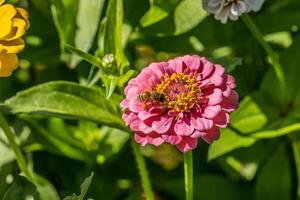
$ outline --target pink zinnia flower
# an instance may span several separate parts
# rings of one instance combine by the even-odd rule
[[[208,144],[219,138],[219,130],[226,127],[230,120],[229,112],[234,111],[238,105],[238,95],[235,89],[235,79],[230,75],[226,75],[223,67],[212,63],[205,58],[194,55],[192,56],[187,55],[170,60],[166,62],[153,63],[143,69],[137,77],[129,81],[128,85],[125,89],[126,98],[121,102],[121,106],[124,110],[123,118],[126,123],[135,133],[135,140],[143,146],[147,144],[152,144],[158,146],[165,142],[174,145],[183,152],[196,148],[198,142],[198,138],[203,138]]]

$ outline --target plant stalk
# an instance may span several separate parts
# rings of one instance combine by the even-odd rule
[[[282,66],[281,66],[278,55],[277,55],[268,43],[264,40],[263,35],[254,22],[248,14],[243,14],[241,18],[242,18],[243,21],[248,28],[256,39],[261,45],[271,60],[272,64],[273,67],[279,83],[280,91],[284,98],[286,96],[285,92],[286,86],[286,82]]]
[[[194,198],[193,178],[193,151],[189,151],[183,154],[184,160],[184,166],[185,182],[186,200],[193,200]]]
[[[154,196],[150,181],[148,171],[147,172],[145,161],[138,146],[132,137],[131,142],[131,146],[133,150],[135,157],[136,161],[139,171],[142,181],[142,183],[145,195],[147,200],[154,200]]]
[[[32,182],[34,182],[33,176],[32,175],[28,169],[27,166],[24,156],[23,156],[19,147],[15,139],[15,135],[14,134],[10,128],[9,125],[0,110],[0,127],[2,127],[3,131],[6,136],[11,147],[15,154],[18,165],[20,169],[24,174],[27,179]]]
[[[300,143],[298,132],[296,132],[288,135],[292,146],[294,160],[296,172],[297,174],[297,200],[300,200],[300,150],[299,141]]]

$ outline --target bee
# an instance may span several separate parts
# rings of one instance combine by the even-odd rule
[[[159,103],[164,101],[164,96],[161,92],[155,91],[146,91],[142,92],[138,97],[138,100],[141,102],[146,102],[151,101],[152,103],[155,102]]]

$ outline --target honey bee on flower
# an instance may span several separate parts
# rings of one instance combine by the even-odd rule
[[[230,75],[226,75],[223,67],[212,63],[205,58],[194,55],[192,56],[187,55],[170,60],[166,62],[154,63],[143,69],[137,77],[129,81],[128,85],[125,89],[126,98],[121,102],[121,106],[124,110],[123,118],[126,123],[135,133],[135,140],[142,145],[151,144],[158,146],[163,143],[169,143],[176,146],[181,152],[186,152],[197,147],[198,137],[210,143],[219,138],[219,129],[226,127],[230,119],[229,113],[237,109],[239,96],[235,90],[235,79]]]

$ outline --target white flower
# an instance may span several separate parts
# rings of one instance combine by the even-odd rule
[[[221,21],[222,23],[226,23],[229,17],[232,20],[237,20],[239,16],[245,13],[252,11],[259,11],[262,5],[265,0],[202,0],[203,8],[209,13],[210,13],[214,14],[216,19]]]

